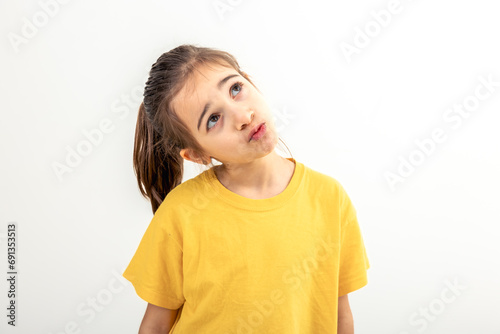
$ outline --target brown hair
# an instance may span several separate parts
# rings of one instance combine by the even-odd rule
[[[144,197],[150,199],[154,214],[165,197],[170,191],[182,182],[183,174],[183,159],[180,154],[181,148],[190,148],[197,154],[202,154],[203,150],[173,109],[171,103],[174,98],[184,86],[187,81],[200,64],[216,64],[233,68],[253,85],[247,74],[242,71],[235,57],[224,51],[191,45],[182,45],[162,54],[152,66],[144,91],[144,99],[140,106],[136,126],[133,156],[133,164],[140,191]]]

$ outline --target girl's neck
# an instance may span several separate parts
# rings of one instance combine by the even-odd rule
[[[291,161],[278,155],[275,151],[268,155],[249,164],[233,165],[228,167],[224,165],[216,166],[214,170],[215,174],[222,185],[231,191],[237,194],[248,198],[257,199],[263,199],[272,197],[277,195],[286,189],[294,173],[295,168],[295,164]]]

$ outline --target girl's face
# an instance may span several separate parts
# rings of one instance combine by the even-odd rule
[[[211,157],[225,164],[245,164],[267,155],[273,151],[278,141],[278,137],[271,112],[261,93],[247,80],[234,69],[217,65],[201,65],[192,77],[172,101],[172,106],[178,116],[187,126],[206,154],[198,157],[189,149],[181,149],[181,155],[185,159],[200,163],[204,161],[209,162]],[[260,138],[250,138],[251,132],[256,130],[263,123],[265,123],[265,131]]]

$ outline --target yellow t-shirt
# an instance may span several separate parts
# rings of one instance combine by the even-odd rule
[[[370,266],[354,208],[345,190],[336,179],[313,170],[289,157],[296,166],[286,190],[270,199],[250,199],[232,192],[220,183],[211,168],[175,187],[166,197],[156,212],[123,276],[133,284],[138,295],[149,303],[171,309],[180,309],[176,322],[170,333],[226,334],[273,333],[302,334],[337,333],[337,298],[367,285],[367,270]]]

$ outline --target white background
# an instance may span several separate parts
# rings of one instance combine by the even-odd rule
[[[498,5],[494,0],[454,1],[402,0],[386,26],[380,26],[371,13],[387,9],[391,1],[278,1],[207,0],[203,1],[67,1],[47,15],[41,5],[50,1],[1,1],[1,38],[1,138],[0,277],[7,277],[6,224],[16,221],[18,250],[17,327],[7,326],[7,279],[0,279],[0,333],[136,333],[147,304],[137,296],[131,284],[116,279],[127,266],[152,216],[150,205],[139,193],[132,167],[132,149],[139,98],[151,66],[162,53],[185,42],[222,49],[232,53],[266,97],[276,114],[280,133],[297,160],[314,169],[335,177],[344,185],[356,208],[371,265],[368,285],[350,295],[357,334],[472,333],[500,333],[499,239],[500,101],[500,51]],[[55,163],[66,164],[68,152],[87,140],[83,132],[95,129],[107,118],[112,128],[71,171],[58,178],[53,167]],[[443,118],[449,108],[473,100],[481,76],[498,84],[457,127]],[[439,127],[447,138],[424,156],[414,141],[428,140]],[[402,158],[420,163],[391,188],[385,174],[398,174]],[[185,179],[195,176],[201,169],[187,164]],[[348,44],[355,48],[358,52],[346,57],[340,46]],[[365,45],[360,44],[363,29],[372,29]],[[225,12],[217,11],[215,4],[230,6]],[[24,27],[36,22],[36,31]],[[451,290],[448,285],[459,284],[459,289]],[[484,96],[488,89],[478,88]]]

